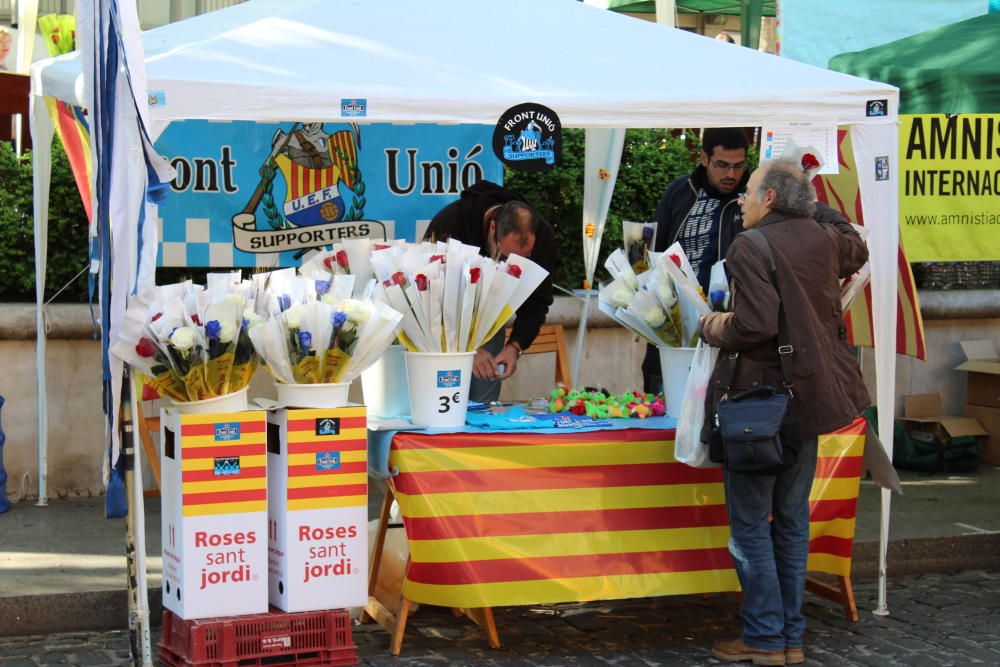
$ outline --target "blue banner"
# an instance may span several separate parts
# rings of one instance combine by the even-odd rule
[[[244,267],[297,266],[305,252],[350,237],[418,239],[435,213],[458,197],[459,192],[482,179],[500,183],[503,166],[490,149],[493,127],[473,125],[454,126],[327,123],[289,123],[217,122],[194,120],[171,123],[155,145],[178,172],[166,201],[159,206],[161,229],[157,266]]]

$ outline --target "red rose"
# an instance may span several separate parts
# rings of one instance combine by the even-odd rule
[[[197,313],[196,313],[192,315],[192,320],[194,324],[198,326],[202,326],[202,323]]]
[[[403,272],[399,271],[392,275],[392,282],[400,286],[400,287],[404,287],[407,283],[405,275]]]
[[[508,274],[515,278],[520,278],[522,272],[521,267],[515,264],[509,264],[507,272]]]
[[[428,287],[428,279],[426,275],[422,274],[417,274],[415,277],[415,281],[417,289],[422,292],[427,291]]]
[[[679,255],[678,255],[674,253],[669,255],[669,259],[679,268],[681,268],[682,264]]]
[[[140,356],[146,358],[153,357],[157,350],[156,345],[149,339],[145,337],[142,337],[135,346],[136,353]]]
[[[159,312],[152,316],[151,321],[154,322],[158,320],[164,314],[161,312]]]
[[[816,156],[810,153],[805,153],[801,159],[801,165],[804,171],[807,171],[818,168],[820,164]]]
[[[383,287],[387,288],[391,286],[392,285],[392,281],[390,280],[384,280],[383,283]]]
[[[476,284],[480,277],[481,269],[477,267],[478,268],[470,268],[470,278],[472,284]]]
[[[348,267],[348,258],[345,250],[339,250],[336,254],[336,260],[339,265],[345,269],[349,268]]]
[[[336,258],[332,255],[327,257],[323,259],[323,264],[328,270],[332,272],[334,262]]]
[[[445,255],[432,255],[429,259],[430,262],[439,261],[442,263],[446,263],[446,259]]]
[[[374,244],[373,247],[374,250],[380,250],[390,248],[391,246],[387,244]]]

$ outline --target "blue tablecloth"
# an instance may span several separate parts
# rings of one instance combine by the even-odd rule
[[[509,411],[500,415],[494,415],[488,420],[489,426],[478,426],[467,423],[464,427],[429,429],[421,429],[413,432],[432,434],[447,434],[452,433],[485,434],[514,431],[547,434],[565,433],[570,430],[579,432],[608,430],[613,431],[639,428],[643,429],[668,430],[676,428],[676,419],[669,417],[652,417],[644,419],[611,419],[598,422],[594,425],[575,425],[571,427],[542,427],[523,421],[511,422],[505,429],[503,418],[520,420],[525,414],[519,405]],[[385,480],[396,475],[398,470],[389,468],[388,461],[392,439],[398,431],[374,431],[368,430],[368,473],[372,478]],[[480,416],[469,415],[475,422],[484,423]],[[549,415],[550,419],[559,415]]]

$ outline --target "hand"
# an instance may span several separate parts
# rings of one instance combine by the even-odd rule
[[[511,345],[505,345],[499,354],[494,358],[494,362],[498,365],[502,363],[506,365],[504,372],[500,377],[502,381],[512,376],[516,369],[518,355],[516,349]]]
[[[474,357],[473,364],[473,375],[479,379],[490,380],[498,379],[498,370],[493,355],[484,349],[478,349]]]

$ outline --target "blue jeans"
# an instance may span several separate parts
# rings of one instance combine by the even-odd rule
[[[742,640],[750,647],[765,650],[780,650],[802,646],[805,621],[802,608],[809,543],[809,496],[816,468],[817,440],[816,436],[805,438],[796,462],[776,475],[754,475],[724,471],[724,482],[731,534],[729,547],[743,591],[741,614],[744,623]]]

